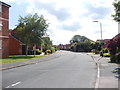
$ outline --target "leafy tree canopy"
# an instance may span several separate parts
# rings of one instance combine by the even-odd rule
[[[115,14],[111,16],[115,17],[114,18],[114,20],[120,22],[120,0],[115,0],[113,3],[113,5],[115,9],[113,10],[115,10]]]
[[[84,36],[78,35],[77,35],[73,36],[73,37],[70,41],[70,43],[74,43],[85,42],[89,42],[89,41],[93,42],[93,41]]]
[[[46,23],[46,21],[42,15],[40,16],[39,17],[37,13],[33,14],[35,15],[28,15],[24,17],[20,16],[19,21],[18,19],[19,23],[16,28],[17,32],[17,37],[18,35],[19,40],[27,45],[31,46],[32,45],[40,45],[41,44],[41,40],[42,38],[45,34],[48,27],[48,23]]]
[[[52,42],[49,37],[43,37],[43,49],[46,50],[51,48],[52,46]]]

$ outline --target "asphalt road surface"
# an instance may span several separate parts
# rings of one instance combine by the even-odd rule
[[[51,60],[45,61],[38,63],[30,65],[20,67],[7,70],[2,71],[2,88],[94,88],[95,86],[96,79],[97,75],[97,68],[94,61],[93,62],[92,58],[84,53],[78,53],[66,51],[58,51],[55,55],[61,53],[63,53],[63,55],[57,58],[55,58]],[[46,59],[48,58],[50,57],[46,57]]]

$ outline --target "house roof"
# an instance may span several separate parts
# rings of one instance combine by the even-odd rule
[[[9,33],[9,37],[11,37],[15,39],[17,41],[22,45],[26,45],[24,44],[20,41],[14,37],[10,34]]]
[[[1,1],[0,2],[1,4],[7,6],[7,7],[11,7],[11,6]]]

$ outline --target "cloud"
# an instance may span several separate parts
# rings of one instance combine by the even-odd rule
[[[50,37],[54,44],[61,44],[59,43],[65,44],[69,43],[70,39],[75,35],[77,34],[88,37],[89,38],[92,40],[100,39],[100,27],[99,23],[95,23],[91,22],[94,20],[98,20],[102,22],[103,30],[103,39],[108,39],[113,37],[117,34],[118,30],[118,28],[117,23],[112,20],[111,14],[115,13],[114,12],[114,8],[111,4],[115,1],[113,0],[3,0],[6,2],[14,4],[21,4],[19,5],[21,6],[17,5],[16,6],[17,9],[17,6],[22,7],[23,4],[25,6],[24,11],[26,11],[27,12],[23,12],[26,16],[28,13],[35,14],[33,13],[38,13],[40,16],[41,14],[43,15],[45,19],[47,19],[50,24],[47,32],[50,36]],[[17,15],[21,13],[19,12],[14,12],[17,10],[14,8],[11,7],[11,8],[13,12],[9,12],[11,13],[15,15]],[[11,19],[10,23],[15,22],[15,20]],[[28,4],[25,4],[26,3]],[[16,20],[17,22],[17,19]]]
[[[27,12],[29,11],[30,12],[34,11],[34,9],[39,10],[39,12],[42,11],[47,12],[47,13],[52,15],[56,17],[59,21],[63,21],[67,20],[70,16],[70,15],[67,8],[61,7],[63,8],[56,8],[56,3],[55,2],[45,3],[40,1],[38,2],[33,2],[29,7],[28,5],[29,10]],[[33,10],[32,11],[32,9],[33,9]]]
[[[80,23],[81,22],[74,22],[71,24],[67,25],[63,24],[61,28],[65,30],[67,30],[74,31],[74,32],[81,28]]]
[[[87,12],[83,14],[85,15],[83,16],[88,16],[92,19],[96,20],[97,19],[104,19],[108,16],[107,15],[111,13],[111,8],[109,6],[105,6],[103,2],[100,3],[104,5],[101,5],[90,3],[89,2],[84,5],[85,9],[87,9]]]

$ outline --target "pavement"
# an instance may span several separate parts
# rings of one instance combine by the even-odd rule
[[[120,83],[120,65],[115,63],[110,63],[110,58],[108,57],[100,57],[99,53],[98,55],[93,54],[89,54],[87,55],[91,55],[91,56],[96,63],[96,64],[98,68],[98,73],[99,75],[97,77],[96,88],[116,88],[120,89],[119,85]]]
[[[98,69],[96,85],[95,88],[119,88],[120,90],[119,84],[120,84],[119,80],[120,82],[120,66],[117,64],[113,63],[109,63],[110,59],[109,57],[101,57],[98,55],[96,55],[88,53],[87,55],[90,55],[92,57],[96,64]],[[53,58],[57,58],[64,55],[65,54],[61,52],[63,51],[57,51],[60,53],[55,53],[51,55],[47,55],[47,56],[40,59],[39,60],[37,59],[25,61],[12,63],[7,64],[3,64],[2,67],[1,69],[0,67],[0,70],[5,70],[14,68],[23,66],[33,64],[44,61],[52,60]],[[0,66],[1,68],[1,64]],[[55,54],[57,55],[54,55]]]

